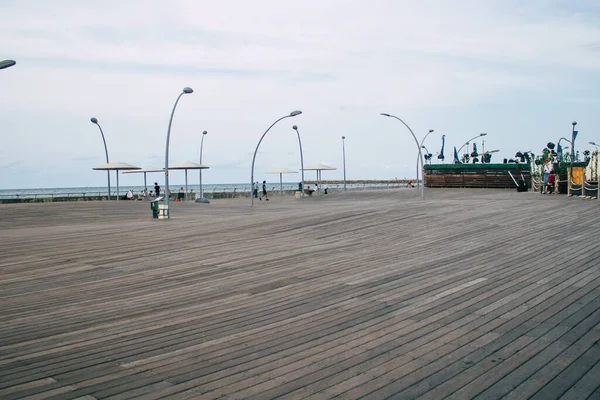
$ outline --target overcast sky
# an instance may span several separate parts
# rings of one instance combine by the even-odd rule
[[[281,121],[265,137],[256,159],[256,179],[276,181],[279,177],[263,173],[275,167],[300,168],[298,144],[292,125],[298,125],[302,140],[305,164],[326,163],[339,169],[323,173],[323,178],[342,179],[342,135],[346,136],[347,179],[414,178],[417,148],[409,131],[398,121],[378,116],[385,111],[406,120],[420,141],[429,129],[436,129],[424,143],[433,154],[439,151],[444,134],[446,162],[452,162],[452,148],[485,131],[485,150],[500,149],[492,160],[498,162],[520,150],[539,153],[548,141],[556,142],[562,135],[570,139],[572,120],[579,121],[578,149],[592,148],[588,141],[600,142],[600,10],[598,0],[408,0],[207,1],[4,1],[0,2],[0,59],[15,59],[18,65],[0,71],[0,188],[105,186],[106,174],[91,168],[106,161],[99,129],[89,121],[96,116],[105,133],[110,159],[137,165],[164,166],[165,142],[171,107],[184,86],[192,87],[195,93],[181,97],[171,131],[170,161],[198,161],[201,133],[207,129],[202,162],[212,168],[203,174],[205,183],[249,182],[252,156],[261,134],[278,118],[298,108],[304,114]],[[141,175],[121,175],[121,185],[142,184]],[[174,185],[184,181],[183,172],[173,171],[170,181]],[[149,178],[164,183],[164,177],[157,173]]]

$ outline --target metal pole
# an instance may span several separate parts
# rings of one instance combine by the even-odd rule
[[[295,124],[292,128],[296,131],[298,139],[300,152],[301,166],[301,186],[302,188],[301,193],[301,197],[304,197],[304,189],[305,191],[304,184],[304,175],[303,156],[303,152],[302,147],[301,140],[298,128]]]
[[[289,114],[280,118],[270,125],[261,137],[257,145],[254,153],[253,156],[251,168],[251,188],[253,187],[254,181],[254,172],[255,160],[258,149],[261,143],[265,136],[268,132],[275,124],[284,119],[287,118],[296,116],[302,113],[301,111],[294,111]],[[251,195],[251,206],[253,206],[254,202],[254,197],[255,196]]]
[[[389,117],[394,118],[400,121],[410,132],[413,137],[418,148],[419,156],[421,163],[421,165],[424,165],[423,160],[423,158],[421,148],[417,139],[413,131],[412,130],[403,120],[396,116],[385,113],[380,114],[387,117]],[[421,188],[421,196],[424,201],[425,198],[424,185],[422,185]]]
[[[345,136],[342,136],[343,154],[343,168],[344,186],[344,191],[347,191],[346,180],[346,167],[345,148]]]
[[[119,199],[119,174],[118,176],[119,171],[117,168],[116,173],[117,189],[117,202]]]
[[[577,124],[577,122],[573,120],[572,125],[572,131],[571,148],[571,152],[569,174],[569,184],[568,186],[570,189],[573,178],[573,166],[575,155],[575,127]],[[570,195],[570,191],[569,189],[569,193]]]
[[[99,130],[100,130],[105,150],[106,159],[106,163],[109,164],[109,157],[107,149],[107,145],[105,139],[105,135],[104,137],[103,131],[98,121],[95,117],[90,118],[91,122],[98,126]],[[110,200],[110,170],[107,170],[108,191],[108,194],[107,199]]]
[[[186,87],[182,91],[177,98],[172,111],[169,122],[167,136],[166,140],[165,157],[165,186],[164,190],[165,194],[165,203],[166,207],[167,219],[170,219],[169,200],[169,167],[168,163],[169,159],[169,146],[170,134],[174,113],[178,103],[182,95],[185,94],[191,93],[194,91],[190,88]]]
[[[283,195],[282,177],[282,173],[280,173],[280,197],[284,196]]]
[[[188,171],[189,170],[185,169],[185,179],[186,185],[185,194],[184,198],[186,202],[188,199]]]
[[[416,169],[416,178],[417,186],[419,189],[419,157],[417,154]],[[423,146],[423,144],[428,135],[435,131],[432,129],[430,129],[426,135],[425,135],[420,144],[420,148],[424,147]],[[424,168],[424,166],[421,166],[421,168]]]
[[[202,166],[203,145],[204,138],[207,133],[206,129],[205,131],[202,132],[202,136],[200,150],[200,157],[199,161]],[[200,194],[200,198],[203,198],[203,190],[202,173],[202,169],[200,169],[199,172]]]

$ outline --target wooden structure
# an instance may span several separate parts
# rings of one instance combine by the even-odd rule
[[[9,204],[0,206],[0,396],[1,400],[26,399],[319,399],[450,398],[586,399],[600,396],[600,276],[597,232],[600,221],[597,203],[564,196],[548,196],[504,190],[428,189],[426,202],[415,196],[415,189],[352,191],[298,200],[291,196],[247,206],[246,199],[215,200],[208,208],[185,202],[170,205],[178,210],[169,221],[153,220],[147,201]]]
[[[425,165],[425,186],[432,188],[436,187],[441,188],[491,188],[502,189],[507,188],[516,189],[515,183],[508,172],[510,172],[517,181],[524,179],[528,188],[531,182],[530,164],[439,164]]]

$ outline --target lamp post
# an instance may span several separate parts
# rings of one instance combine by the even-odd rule
[[[300,136],[297,125],[293,125],[293,130],[295,130],[297,134],[299,145],[300,154],[301,166],[301,187],[302,187],[300,196],[304,198],[304,172],[303,157],[303,153]]]
[[[170,195],[169,194],[169,163],[168,165],[169,157],[169,148],[170,134],[174,113],[178,103],[182,95],[187,94],[193,93],[193,89],[189,87],[185,87],[182,91],[177,98],[172,111],[168,125],[168,129],[166,141],[165,158],[165,189],[164,187],[165,195],[165,203],[166,207],[167,219],[170,219],[169,200]]]
[[[109,161],[109,157],[106,144],[105,137],[103,133],[102,129],[97,119],[98,118],[93,117],[89,120],[94,124],[97,125],[101,133],[104,145],[106,158],[106,162],[108,165]],[[107,170],[108,190],[108,200],[110,200],[110,170]],[[117,199],[118,201],[118,196]]]
[[[469,146],[470,142],[478,138],[479,137],[487,136],[487,133],[480,133],[480,134],[470,139],[458,149],[457,154],[461,155],[460,154],[460,152],[466,145],[467,147],[467,151],[469,151]]]
[[[592,141],[590,141],[589,144],[590,144],[597,147],[600,146],[600,145],[599,145]]]
[[[425,165],[423,163],[423,158],[421,148],[417,139],[413,131],[412,130],[403,120],[396,116],[389,114],[385,113],[381,113],[380,115],[388,117],[397,119],[398,120],[409,130],[413,137],[417,146],[420,160],[421,160],[421,165]],[[425,198],[424,185],[422,185],[421,188],[421,196],[424,201]]]
[[[294,117],[303,113],[301,112],[303,111],[297,110],[289,113],[289,114],[282,117],[278,119],[272,124],[267,129],[263,134],[260,139],[256,147],[253,157],[251,169],[251,188],[253,187],[254,181],[254,168],[256,155],[259,147],[263,139],[270,129],[277,123],[285,118]],[[251,194],[251,206],[253,206],[254,200],[254,198]]]
[[[5,69],[14,66],[16,63],[16,61],[12,60],[2,60],[4,61],[0,61],[0,69]]]
[[[345,136],[342,136],[343,154],[343,171],[344,187],[344,191],[347,191],[346,180],[346,167],[345,148]]]
[[[199,189],[200,199],[203,199],[203,190],[202,173],[202,169],[199,169],[199,185],[200,185]],[[207,134],[206,130],[205,129],[202,133],[199,162],[202,166],[203,145],[204,138]]]
[[[575,140],[577,135],[577,131],[575,131],[575,127],[577,124],[577,122],[573,120],[572,125],[572,129],[571,150],[570,162],[569,173],[569,187],[570,189],[573,178],[573,165],[575,157]],[[582,193],[583,195],[583,190]]]
[[[417,155],[416,166],[416,177],[417,187],[419,187],[419,158]],[[423,148],[423,144],[428,135],[434,132],[433,128],[432,130],[431,128],[426,135],[425,135],[420,144],[420,148]],[[424,168],[424,164],[420,167],[423,169]]]

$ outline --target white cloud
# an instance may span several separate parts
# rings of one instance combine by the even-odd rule
[[[174,101],[183,86],[193,86],[195,93],[181,99],[174,122],[171,145],[171,160],[197,160],[201,130],[208,129],[204,161],[213,167],[204,177],[209,181],[245,181],[255,143],[271,122],[292,110],[303,109],[303,116],[277,124],[261,147],[256,167],[261,171],[273,166],[293,167],[297,154],[291,124],[300,125],[307,159],[341,165],[340,135],[347,135],[348,168],[357,179],[413,175],[414,143],[403,127],[377,116],[382,111],[401,114],[419,136],[432,126],[440,133],[428,139],[428,147],[439,147],[439,134],[447,134],[447,151],[479,131],[489,131],[489,145],[504,150],[497,158],[509,156],[523,147],[535,149],[565,129],[573,118],[581,120],[582,132],[600,121],[592,106],[598,88],[596,73],[600,65],[600,11],[594,1],[459,1],[427,0],[419,2],[383,0],[280,3],[272,0],[214,2],[105,1],[97,4],[75,1],[4,2],[0,7],[0,47],[4,58],[17,59],[17,66],[0,73],[0,127],[4,142],[0,154],[6,164],[52,158],[58,165],[51,171],[66,182],[55,185],[102,184],[103,177],[90,168],[104,159],[98,130],[88,120],[96,115],[105,130],[111,159],[154,165],[163,157],[167,121]],[[12,171],[0,178],[0,187],[39,185],[40,175],[27,175],[22,169],[5,167]]]

